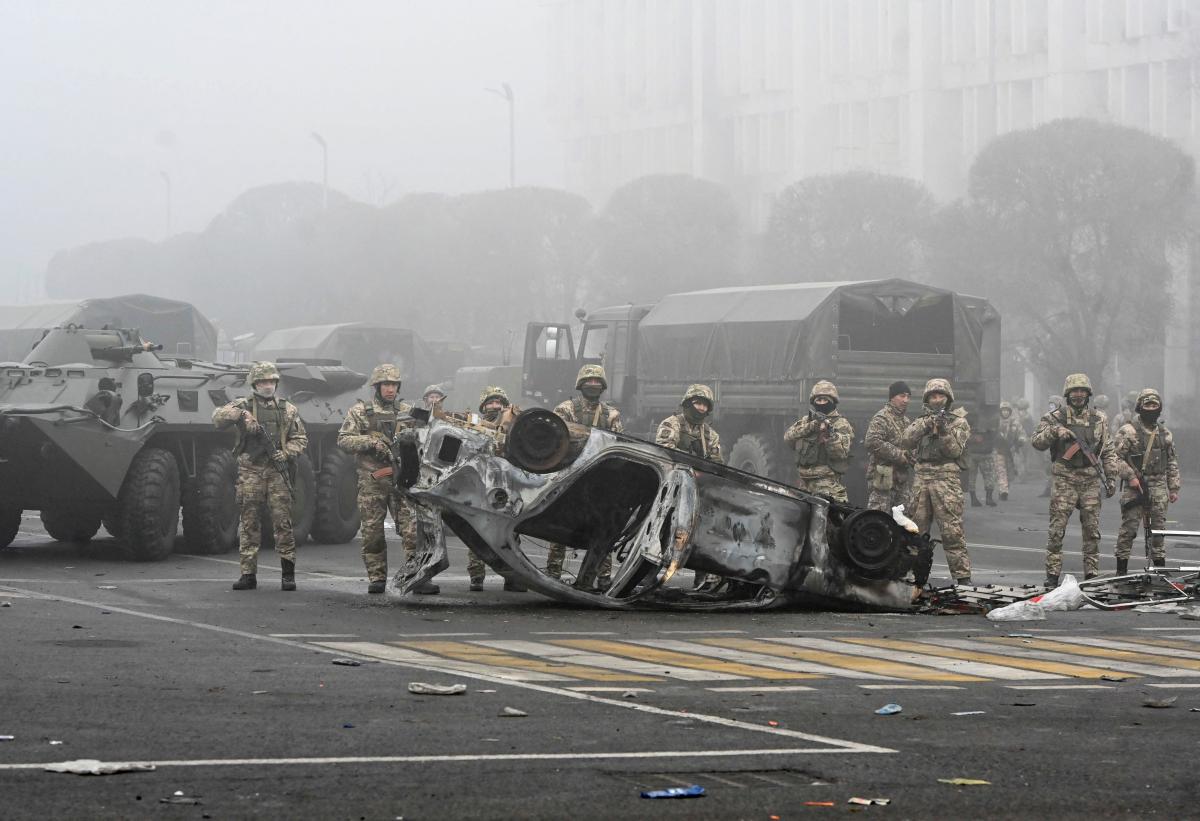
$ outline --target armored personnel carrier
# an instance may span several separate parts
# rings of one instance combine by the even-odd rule
[[[217,431],[210,420],[213,409],[247,392],[247,368],[163,356],[134,329],[85,329],[72,325],[50,329],[21,363],[0,363],[0,547],[7,547],[17,535],[23,511],[38,510],[49,536],[60,541],[87,542],[104,526],[133,560],[163,560],[173,551],[182,511],[183,544],[190,553],[223,553],[236,547],[238,518],[232,431]],[[309,452],[296,462],[294,522],[297,544],[308,538],[335,543],[351,540],[359,528],[354,460],[335,446],[337,432],[365,377],[338,364],[282,363],[280,393],[297,405],[309,435]]]

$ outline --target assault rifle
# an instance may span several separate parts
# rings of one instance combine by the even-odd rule
[[[266,453],[272,464],[280,474],[291,497],[295,498],[295,488],[289,465],[289,460],[276,458],[281,452],[272,437],[268,435],[264,427],[260,423],[252,430],[248,430],[243,419],[239,418],[237,423],[245,435],[261,438]]]
[[[1108,477],[1101,461],[1084,440],[1076,433],[1064,424],[1065,416],[1059,415],[1057,417],[1060,421],[1060,425],[1070,434],[1072,442],[1062,454],[1061,459],[1068,461],[1078,454],[1082,454],[1087,462],[1096,470],[1097,474],[1107,489],[1108,485]]]

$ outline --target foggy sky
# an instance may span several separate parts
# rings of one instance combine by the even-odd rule
[[[507,186],[507,104],[483,89],[510,81],[518,98],[518,184],[561,185],[561,159],[544,111],[545,5],[541,0],[356,0],[345,2],[253,0],[0,0],[0,180],[0,304],[39,298],[44,265],[55,251],[82,243],[130,235],[159,241],[165,235],[165,171],[173,181],[173,232],[201,230],[230,200],[249,187],[291,180],[321,180],[321,150],[310,134],[317,130],[329,144],[330,185],[360,200],[375,201],[383,181],[394,184],[389,200],[411,191],[459,192]]]

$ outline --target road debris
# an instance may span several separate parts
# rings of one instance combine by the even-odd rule
[[[692,785],[685,788],[681,787],[669,788],[660,790],[642,791],[640,797],[649,799],[670,798],[684,798],[703,797],[705,794],[705,788],[699,785]]]
[[[0,742],[7,741],[13,741],[16,737],[13,735],[0,735]]]
[[[332,659],[331,663],[335,665],[353,667],[357,667],[362,666],[362,662],[358,660],[347,658],[339,657]]]
[[[831,801],[807,801],[802,803],[804,806],[821,807],[834,807],[835,803]]]
[[[887,716],[901,713],[903,709],[901,705],[893,703],[888,703],[874,711],[876,715]]]
[[[156,766],[152,764],[143,762],[105,762],[95,759],[79,759],[68,761],[48,764],[44,767],[44,771],[80,775],[94,775],[99,776],[123,773],[142,772],[151,772],[156,770]]]
[[[4,602],[0,602],[0,608],[6,608],[11,607],[11,602],[7,601],[2,601]]]
[[[413,694],[426,695],[458,695],[466,692],[467,688],[465,684],[442,685],[419,682],[412,682],[408,684],[408,691]]]
[[[638,695],[636,690],[628,690],[622,693],[622,698],[630,698],[637,699]]]
[[[96,589],[103,590],[115,590],[119,588],[115,585],[98,585]]]
[[[252,691],[252,695],[261,695],[270,694],[271,691],[267,690],[256,690]]]
[[[846,802],[851,805],[868,806],[877,805],[882,806],[886,806],[891,803],[891,799],[885,798],[870,798],[852,797]]]
[[[945,779],[940,778],[936,780],[941,783],[958,786],[976,786],[991,785],[990,781],[978,779],[957,777],[959,778]]]
[[[976,711],[968,711],[954,712],[950,714],[953,716],[967,716],[982,715],[986,714],[986,711],[978,710]]]
[[[1151,696],[1146,696],[1143,702],[1143,706],[1149,708],[1160,709],[1173,708],[1178,699],[1178,696],[1159,697]]]
[[[1130,677],[1110,674],[1104,674],[1100,676],[1100,680],[1104,681],[1113,682],[1121,682],[1125,681]]]
[[[498,715],[501,717],[527,717],[528,713],[518,709],[506,706]]]
[[[175,791],[172,796],[160,798],[158,803],[181,805],[201,805],[202,803],[199,797],[186,795],[181,791]]]

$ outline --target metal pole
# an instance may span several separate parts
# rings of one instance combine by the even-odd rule
[[[506,82],[501,84],[501,89],[490,88],[484,89],[502,98],[507,102],[509,111],[509,188],[516,186],[516,157],[515,134],[515,95],[510,84]]]
[[[160,171],[160,175],[165,184],[165,216],[166,236],[169,238],[172,232],[172,185],[170,176],[164,171]]]
[[[325,139],[318,133],[314,131],[311,135],[321,148],[322,152],[323,173],[322,174],[323,198],[322,204],[323,210],[328,210],[328,148]]]

